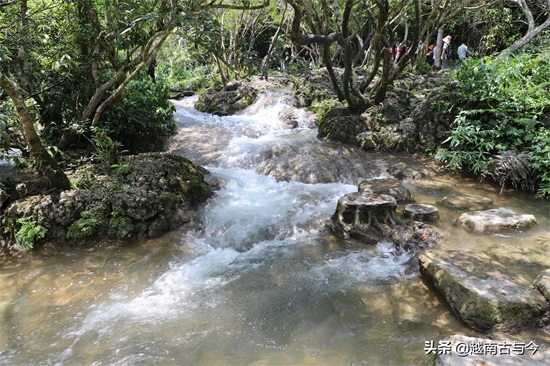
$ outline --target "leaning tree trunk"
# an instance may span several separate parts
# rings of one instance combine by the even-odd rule
[[[390,74],[390,70],[392,62],[392,50],[388,47],[384,47],[383,51],[383,64],[382,75],[379,81],[375,87],[376,93],[374,99],[374,103],[377,104],[382,103],[385,99],[388,88]]]
[[[48,177],[54,187],[61,190],[66,190],[71,188],[70,181],[53,157],[50,156],[44,147],[35,129],[33,119],[26,105],[20,89],[16,83],[0,72],[0,87],[5,90],[8,95],[13,102],[15,106],[23,128],[23,132],[30,151],[31,156],[36,162],[39,171]]]
[[[511,0],[519,5],[527,19],[528,29],[524,36],[515,42],[506,49],[499,54],[498,58],[502,58],[509,54],[510,54],[525,46],[527,44],[540,33],[545,29],[550,26],[550,0],[546,0],[546,6],[547,18],[545,22],[541,24],[537,27],[535,27],[535,20],[529,6],[525,0]]]

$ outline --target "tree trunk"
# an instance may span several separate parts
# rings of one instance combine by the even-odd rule
[[[436,47],[434,51],[434,68],[438,69],[439,68],[441,67],[441,54],[443,46],[443,34],[444,30],[441,26],[438,30],[437,34]]]
[[[528,29],[525,35],[499,54],[498,58],[502,58],[506,56],[504,55],[510,54],[525,46],[527,44],[540,33],[545,29],[550,26],[550,0],[546,0],[546,7],[547,17],[546,21],[537,27],[535,27],[535,21],[531,11],[526,1],[524,0],[510,0],[513,2],[518,4],[521,8],[523,12],[527,19]]]
[[[71,182],[57,163],[48,153],[44,147],[34,127],[34,121],[26,105],[20,89],[15,83],[2,73],[0,73],[0,87],[5,90],[8,95],[13,102],[15,106],[23,128],[23,132],[30,151],[31,156],[36,162],[38,170],[48,177],[54,187],[60,190],[67,190],[71,188]]]
[[[380,79],[375,88],[377,91],[374,99],[374,103],[377,104],[382,103],[385,99],[388,87],[389,81],[389,77],[392,61],[392,55],[393,57],[392,49],[388,47],[385,47],[382,52],[383,52],[383,68],[382,75]]]
[[[267,80],[268,75],[267,74],[267,70],[269,59],[270,56],[279,37],[280,32],[285,21],[285,17],[288,5],[288,4],[285,3],[285,7],[283,12],[282,14],[281,21],[275,33],[272,38],[269,48],[261,63],[261,67],[262,75],[265,71],[265,79]]]

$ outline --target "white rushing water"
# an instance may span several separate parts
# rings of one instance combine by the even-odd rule
[[[327,239],[325,224],[334,211],[338,197],[358,189],[356,185],[335,182],[331,183],[308,184],[294,181],[279,181],[273,176],[261,175],[256,171],[260,163],[270,159],[264,155],[267,147],[280,146],[280,154],[294,151],[283,146],[318,145],[314,131],[308,128],[308,115],[303,111],[295,111],[299,117],[299,128],[289,129],[278,117],[280,110],[288,107],[288,101],[271,103],[263,99],[240,116],[218,117],[198,113],[187,100],[179,105],[177,117],[183,131],[196,133],[210,143],[197,150],[220,149],[214,156],[204,155],[201,160],[211,172],[225,182],[223,186],[204,208],[204,231],[183,236],[179,245],[184,253],[172,260],[169,267],[135,297],[117,291],[105,302],[92,305],[88,314],[81,314],[66,337],[72,340],[69,347],[55,356],[57,364],[71,364],[82,356],[86,345],[109,343],[109,348],[100,355],[90,356],[96,365],[131,365],[138,361],[169,364],[181,356],[184,364],[222,364],[273,363],[273,354],[288,349],[301,349],[291,363],[305,362],[309,357],[323,364],[324,346],[307,346],[317,335],[325,334],[333,326],[335,307],[341,306],[340,313],[347,307],[353,309],[362,303],[356,290],[361,283],[386,284],[404,276],[405,264],[411,257],[406,253],[396,254],[392,244],[383,243],[371,248],[343,248]],[[333,329],[341,337],[353,337],[348,324]],[[347,300],[341,297],[352,294]]]

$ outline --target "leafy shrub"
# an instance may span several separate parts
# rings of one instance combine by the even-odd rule
[[[18,243],[22,245],[22,247],[28,249],[33,248],[35,242],[45,236],[47,229],[39,225],[30,217],[23,217],[19,219],[16,222],[22,226],[15,235],[15,238]]]
[[[66,237],[69,239],[79,240],[88,237],[90,237],[98,231],[102,227],[104,223],[99,216],[99,213],[92,211],[87,210],[80,213],[81,218],[74,222],[68,229]]]
[[[543,55],[536,56],[523,54],[503,59],[468,59],[456,74],[459,82],[452,96],[448,96],[445,108],[455,112],[454,128],[447,140],[445,147],[438,151],[436,158],[451,167],[465,170],[492,178],[502,185],[511,184],[520,189],[537,190],[542,196],[548,196],[550,192],[550,164],[549,153],[550,136],[543,120],[544,114],[549,112],[550,100],[550,92],[548,88],[550,77],[550,64],[548,58]]]
[[[157,82],[153,83],[147,75],[143,73],[129,84],[125,91],[123,100],[107,109],[104,115],[102,126],[109,131],[109,135],[113,140],[121,142],[126,149],[133,153],[158,150],[162,148],[166,137],[175,133],[176,125],[173,116],[175,109],[174,105],[169,101],[169,88],[162,78],[157,78]]]

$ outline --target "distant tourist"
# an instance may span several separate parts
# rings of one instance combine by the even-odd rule
[[[470,52],[467,46],[463,43],[458,47],[457,53],[458,57],[460,60],[464,60],[466,58],[470,55]]]
[[[435,46],[433,45],[429,45],[427,54],[426,55],[426,62],[433,66],[435,58]]]
[[[451,36],[449,35],[443,39],[443,45],[441,55],[441,68],[444,69],[448,69],[449,67],[449,61],[451,57]]]

